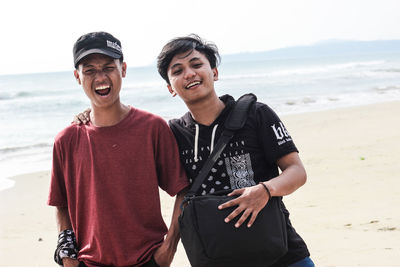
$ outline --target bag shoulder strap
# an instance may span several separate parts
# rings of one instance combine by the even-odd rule
[[[249,109],[250,109],[251,105],[257,101],[257,97],[254,94],[250,93],[242,96],[237,100],[235,106],[228,116],[227,120],[226,120],[224,125],[225,129],[235,131],[241,129],[244,125],[247,119]]]
[[[257,99],[254,94],[245,94],[236,101],[235,105],[230,113],[227,118],[224,124],[224,130],[221,135],[211,154],[207,159],[187,194],[185,195],[190,198],[194,196],[202,184],[210,170],[229,141],[233,137],[235,132],[243,127],[246,121],[250,107]]]

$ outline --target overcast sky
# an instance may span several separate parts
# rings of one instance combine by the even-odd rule
[[[249,51],[259,51],[298,45],[305,45],[325,40],[336,39],[367,40],[400,39],[400,0],[394,0],[207,0],[128,0],[94,0],[35,0],[9,0],[1,4],[0,19],[1,30],[0,47],[3,61],[0,67],[0,74],[72,70],[72,47],[76,39],[84,33],[103,30],[111,33],[121,40],[127,66],[139,66],[153,63],[162,47],[167,41],[174,37],[195,33],[217,44],[221,54],[228,54]]]

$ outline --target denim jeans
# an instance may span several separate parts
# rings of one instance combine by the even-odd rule
[[[308,257],[305,258],[288,266],[289,267],[315,267],[315,266],[312,260]]]

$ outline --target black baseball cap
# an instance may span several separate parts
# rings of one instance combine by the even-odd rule
[[[106,32],[94,32],[83,35],[75,42],[73,49],[74,64],[75,68],[78,66],[80,61],[85,57],[91,54],[96,54],[94,53],[103,54],[109,56],[115,59],[123,58],[123,55],[121,46],[121,42],[116,38],[110,34]]]

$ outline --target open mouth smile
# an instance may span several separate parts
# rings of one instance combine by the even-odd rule
[[[201,82],[199,81],[195,81],[190,83],[184,88],[189,89],[193,87],[201,84]]]
[[[107,85],[103,85],[103,86],[96,87],[95,89],[95,93],[101,96],[105,96],[109,94],[111,90],[111,87]]]

